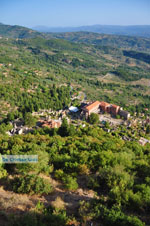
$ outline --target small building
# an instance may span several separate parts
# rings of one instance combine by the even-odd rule
[[[69,111],[72,113],[75,113],[79,111],[80,110],[76,107],[73,106],[69,107]]]
[[[98,101],[96,101],[92,103],[87,106],[86,105],[83,109],[83,112],[86,116],[87,117],[92,113],[99,113],[100,109],[100,102]]]
[[[124,110],[120,110],[119,113],[120,116],[127,120],[130,118],[130,113]]]
[[[114,104],[112,104],[110,108],[110,112],[111,114],[116,116],[118,113],[120,109],[120,106],[118,106]]]
[[[139,141],[139,143],[143,146],[147,144],[148,143],[150,143],[150,141],[149,140],[142,137],[141,137]]]
[[[59,128],[61,125],[61,121],[59,120],[51,120],[49,121],[43,121],[42,126],[42,127],[55,128]]]

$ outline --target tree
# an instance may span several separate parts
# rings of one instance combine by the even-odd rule
[[[5,134],[7,130],[8,131],[11,130],[13,128],[11,124],[7,124],[4,123],[0,124],[0,134]]]
[[[73,67],[77,67],[80,66],[81,63],[80,63],[79,59],[75,58],[73,58],[71,63]]]
[[[109,123],[110,122],[106,121],[105,126],[105,128],[109,129],[110,127]]]
[[[91,113],[90,117],[89,115],[89,120],[90,124],[97,124],[99,122],[99,118],[98,114],[94,113]]]
[[[150,125],[147,125],[146,130],[146,134],[149,134],[150,132]]]
[[[62,136],[68,136],[69,126],[66,118],[63,118],[61,127],[59,129],[59,134]]]
[[[68,135],[71,136],[75,135],[76,134],[76,130],[74,125],[71,124],[68,131]]]
[[[32,127],[35,126],[36,122],[36,118],[33,117],[31,113],[27,112],[29,113],[25,113],[24,120],[25,125],[30,126],[28,127]]]
[[[9,121],[13,121],[15,118],[14,113],[10,112],[12,113],[8,113],[7,116],[7,120]]]

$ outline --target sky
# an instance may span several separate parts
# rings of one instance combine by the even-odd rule
[[[34,27],[40,25],[51,27],[60,27],[73,26],[92,25],[96,24],[107,25],[150,25],[150,0],[0,0],[0,22],[5,24],[16,25],[20,25],[28,27]]]

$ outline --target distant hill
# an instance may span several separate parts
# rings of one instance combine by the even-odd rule
[[[143,25],[127,26],[109,25],[93,25],[91,26],[71,27],[55,27],[37,26],[32,28],[35,30],[41,32],[72,32],[85,31],[99,33],[107,34],[122,35],[137,36],[146,37],[150,37],[150,25]]]
[[[98,47],[100,47],[101,46],[106,48],[106,46],[110,48],[115,48],[130,49],[138,51],[150,52],[150,39],[148,38],[131,36],[115,35],[105,34],[101,34],[89,32],[65,32],[63,33],[48,33],[44,35],[48,37],[46,38],[51,38],[64,39],[73,42],[78,43],[82,43],[95,45]]]
[[[0,36],[12,38],[21,38],[19,39],[26,38],[30,38],[39,37],[37,36],[41,37],[43,36],[42,34],[38,32],[28,28],[16,25],[13,26],[9,25],[5,25],[1,23],[0,24]]]
[[[101,45],[106,51],[106,49],[110,51],[111,48],[120,48],[128,50],[128,49],[136,51],[148,52],[149,54],[150,48],[150,38],[143,38],[145,37],[118,35],[102,34],[90,32],[59,32],[61,33],[53,32],[50,33],[38,32],[28,28],[16,25],[15,26],[7,25],[0,23],[0,36],[10,38],[16,38],[21,39],[28,38],[26,39],[32,38],[30,39],[37,38],[43,38],[47,40],[52,39],[62,39],[73,42],[78,43],[93,44],[97,46],[99,49]],[[66,45],[66,42],[62,42],[57,42],[62,44],[60,46]],[[68,45],[67,43],[67,47],[68,49]]]

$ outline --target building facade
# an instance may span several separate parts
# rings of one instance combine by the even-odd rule
[[[83,113],[84,113],[86,117],[89,117],[91,113],[99,113],[100,111],[100,102],[98,101],[96,101],[92,103],[87,106],[86,105],[83,109]]]
[[[121,107],[113,104],[112,104],[110,108],[110,113],[115,116],[119,113],[120,108]]]
[[[100,102],[100,108],[102,112],[105,112],[110,113],[110,104],[106,102],[102,102],[104,101]]]
[[[120,110],[119,113],[120,116],[127,120],[128,119],[130,118],[130,113],[124,110]]]

